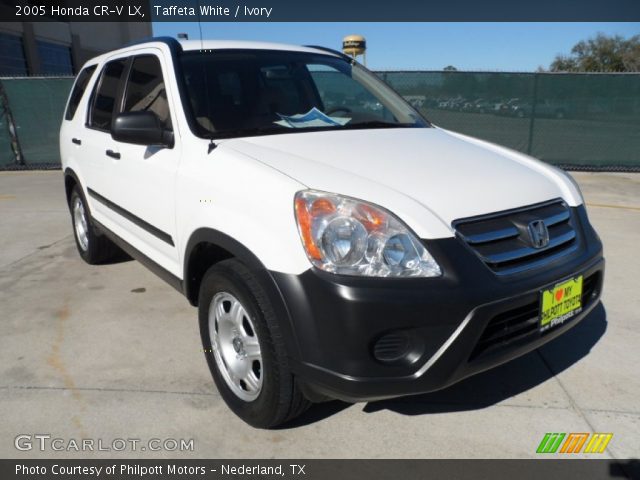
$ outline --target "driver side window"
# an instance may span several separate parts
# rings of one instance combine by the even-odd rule
[[[125,69],[126,59],[117,59],[106,64],[102,71],[101,76],[95,87],[90,106],[88,122],[89,127],[109,133],[114,114],[117,113],[116,103],[121,77]]]
[[[166,89],[159,60],[155,55],[142,55],[134,58],[127,83],[125,95],[123,112],[150,111],[157,115],[165,129],[172,130],[172,125]]]

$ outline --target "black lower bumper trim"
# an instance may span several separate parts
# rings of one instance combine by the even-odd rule
[[[291,359],[293,369],[307,390],[319,395],[350,401],[367,401],[438,390],[469,376],[523,355],[562,334],[582,320],[598,304],[604,276],[604,262],[601,243],[588,223],[584,209],[578,209],[581,248],[564,259],[537,271],[505,278],[494,274],[455,238],[427,242],[427,247],[443,269],[443,277],[415,279],[388,279],[339,276],[312,269],[300,275],[293,275],[271,272],[286,304],[298,349]],[[566,322],[542,333],[538,327],[538,304],[541,291],[575,275],[584,275],[583,310]],[[506,332],[496,332],[506,326]]]

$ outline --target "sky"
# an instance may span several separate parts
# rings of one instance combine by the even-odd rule
[[[367,42],[367,67],[376,70],[408,69],[413,70],[429,69],[438,70],[451,65],[461,70],[506,71],[534,71],[540,66],[548,67],[556,55],[562,53],[567,54],[577,42],[595,35],[599,32],[627,37],[640,34],[640,23],[287,23],[202,22],[202,32],[204,39],[252,40],[287,43],[302,45],[320,45],[340,50],[342,37],[349,34],[365,35]],[[182,32],[187,33],[190,39],[200,39],[198,22],[153,22],[153,31],[156,36],[175,36]]]

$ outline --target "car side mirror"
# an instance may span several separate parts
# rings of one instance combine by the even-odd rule
[[[119,113],[116,117],[111,130],[111,135],[113,139],[120,142],[151,146],[160,146],[172,148],[174,142],[174,137],[173,132],[164,128],[158,116],[154,113],[150,111],[136,111],[132,112]]]

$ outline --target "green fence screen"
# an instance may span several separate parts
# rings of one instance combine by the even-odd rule
[[[380,75],[436,124],[445,128],[488,140],[527,153],[550,163],[566,166],[601,167],[640,167],[640,74],[568,74],[522,73],[416,72],[385,72]]]
[[[386,71],[377,73],[437,126],[484,139],[527,153],[550,163],[566,167],[609,170],[640,170],[640,74],[575,74],[424,71]],[[59,167],[58,131],[66,99],[72,84],[71,78],[16,78],[1,79],[0,100],[0,168]]]
[[[0,168],[33,167],[56,167],[60,166],[58,134],[65,104],[73,82],[73,78],[44,78],[31,77],[16,79],[0,79],[4,93],[4,100],[0,95]],[[16,154],[16,142],[22,158]]]

